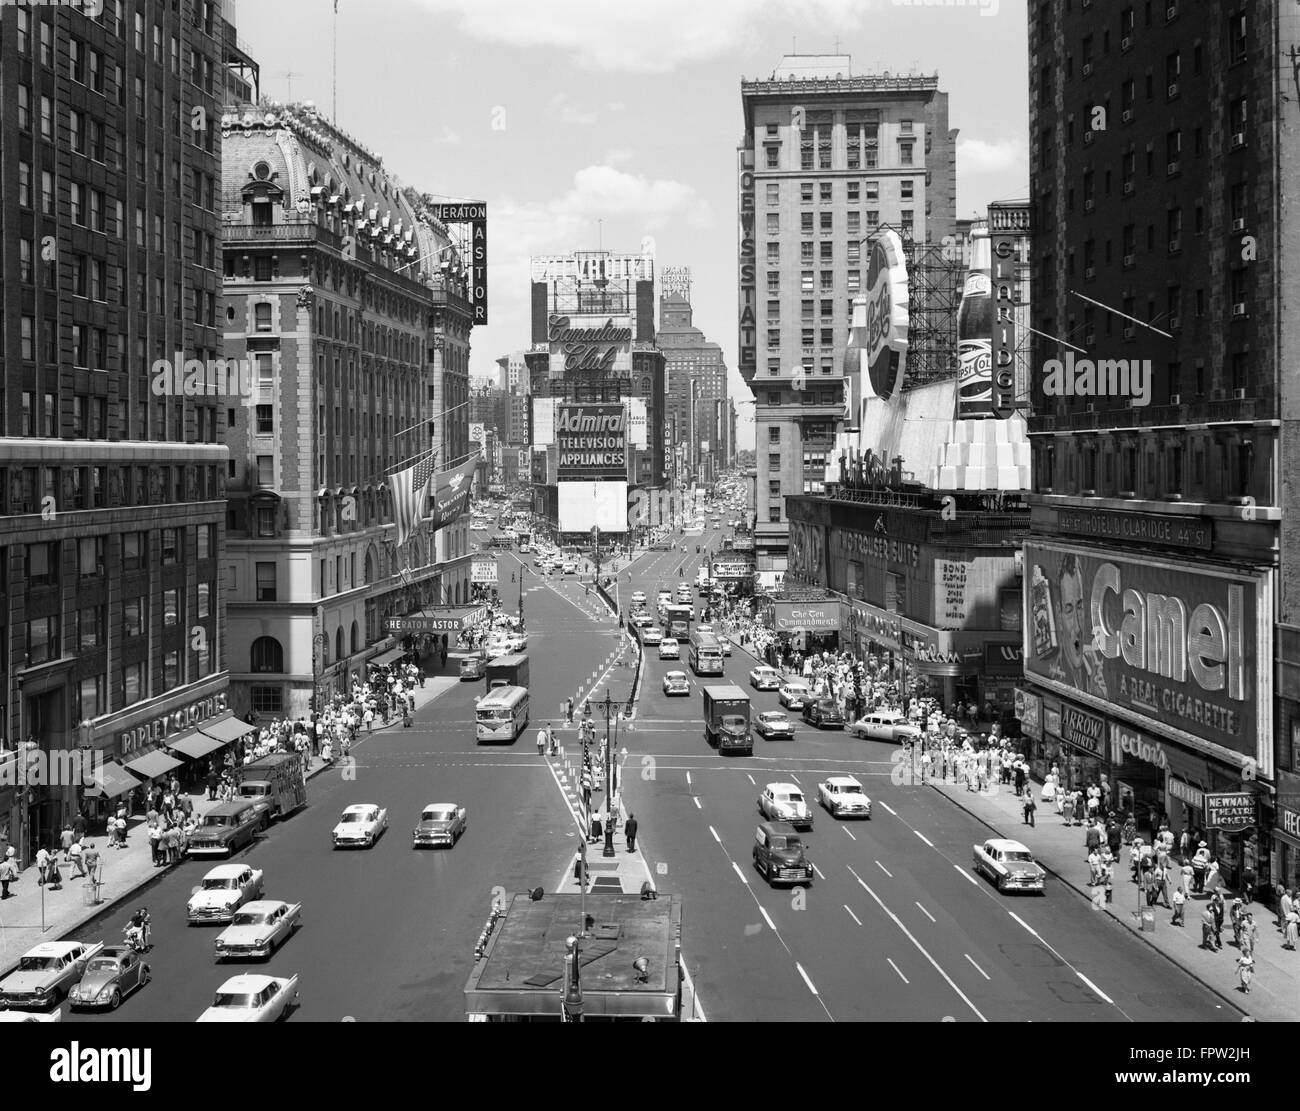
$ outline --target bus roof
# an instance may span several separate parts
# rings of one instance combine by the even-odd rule
[[[476,705],[477,710],[504,708],[514,707],[520,699],[527,696],[528,692],[526,688],[506,685],[495,688],[482,698]]]
[[[691,641],[702,647],[721,647],[717,636],[713,632],[705,631],[697,631],[691,634]]]

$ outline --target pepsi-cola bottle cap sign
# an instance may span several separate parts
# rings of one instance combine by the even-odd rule
[[[889,400],[899,392],[904,378],[909,328],[909,298],[907,269],[901,240],[895,231],[885,230],[874,243],[868,269],[865,298],[867,312],[865,327],[855,330],[849,344],[864,348],[866,365],[863,395]]]

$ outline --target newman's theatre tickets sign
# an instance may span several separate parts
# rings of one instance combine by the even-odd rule
[[[1069,545],[1025,545],[1025,671],[1043,686],[1105,711],[1119,710],[1154,733],[1223,757],[1251,757],[1262,771],[1271,766],[1272,699],[1270,662],[1272,658],[1271,590],[1268,578],[1206,567],[1190,567],[1162,560],[1109,555]]]
[[[567,480],[591,481],[627,479],[627,423],[625,410],[622,404],[563,404],[556,407],[555,438],[557,453],[557,478],[560,482]]]

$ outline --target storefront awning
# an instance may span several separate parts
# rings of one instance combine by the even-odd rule
[[[160,749],[156,749],[127,762],[124,766],[126,770],[142,779],[149,780],[163,775],[181,765],[182,761],[168,754]]]
[[[191,759],[198,759],[223,746],[226,742],[194,730],[174,740],[167,741],[167,747],[184,756]]]
[[[201,724],[199,728],[201,732],[225,744],[231,742],[256,731],[255,727],[240,720],[232,715],[228,717]]]
[[[114,761],[105,761],[95,774],[95,785],[86,789],[85,794],[94,797],[115,798],[139,786],[139,782],[125,771],[121,765]]]
[[[393,648],[373,658],[369,662],[370,666],[381,667],[389,666],[399,660],[406,655],[406,650],[401,648]]]

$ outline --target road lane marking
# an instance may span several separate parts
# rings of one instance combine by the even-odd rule
[[[890,958],[886,958],[888,962],[905,984],[910,984],[906,977],[894,962]]]
[[[756,782],[751,774],[747,773],[749,780],[752,784],[756,786]]]
[[[916,906],[932,921],[930,922],[937,924],[937,921],[923,905],[916,901]]]
[[[737,863],[733,860],[731,863],[734,871],[744,884],[748,887],[750,884],[748,877],[744,874]]]
[[[698,810],[699,809],[703,809],[698,796],[692,796],[694,802]]]
[[[1008,912],[1012,918],[1018,922],[1023,928],[1036,938],[1040,936],[1034,929],[1014,912]]]
[[[860,927],[864,924],[861,921],[853,911],[847,904],[844,904],[844,908],[847,912]]]
[[[918,831],[913,830],[916,836],[924,842],[929,848],[934,848],[934,844]]]
[[[852,840],[856,841],[855,835],[845,826],[840,825],[840,827],[846,835],[850,837]]]
[[[966,879],[975,886],[979,886],[978,881],[963,867],[954,863],[953,867]]]
[[[686,780],[688,787],[692,785],[691,773],[688,771],[686,774]]]
[[[880,861],[876,860],[875,862],[880,869],[890,878],[893,878],[891,873],[885,867]]]
[[[964,954],[965,957],[971,964],[985,979],[987,981],[991,980],[987,973],[971,958],[969,954]]]
[[[1103,992],[1087,977],[1076,969],[1076,975],[1096,994],[1105,1002],[1110,1005],[1115,1005],[1113,1000]]]
[[[879,805],[881,806],[888,812],[893,816],[897,817],[897,813],[887,804],[880,800]],[[872,774],[882,774],[880,773],[869,773]]]
[[[708,828],[713,837],[717,843],[721,845],[721,839],[714,827],[710,826]]]
[[[819,997],[819,993],[815,986],[802,966],[796,961],[796,968],[813,995]]]
[[[774,933],[777,932],[777,928],[764,907],[760,902],[759,907],[760,913],[769,927]]]
[[[791,777],[792,781],[797,785],[801,786],[801,784],[797,777],[792,774]]]
[[[877,903],[881,910],[888,915],[891,919],[963,1001],[982,1023],[988,1021],[973,1003],[906,926],[883,902],[863,879],[850,866],[849,870],[858,882]]]

